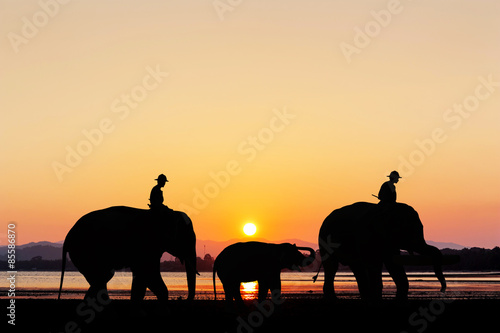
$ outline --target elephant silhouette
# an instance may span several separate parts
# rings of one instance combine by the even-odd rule
[[[195,294],[196,276],[196,237],[191,220],[185,213],[166,209],[159,211],[146,210],[121,206],[90,212],[79,219],[67,234],[63,246],[61,279],[58,299],[61,295],[67,252],[73,263],[84,276],[90,286],[84,298],[99,296],[104,299],[108,299],[107,288],[107,283],[113,276],[116,269],[130,268],[133,274],[131,290],[131,301],[136,302],[140,301],[145,297],[146,288],[150,289],[161,302],[168,300],[168,290],[160,274],[159,264],[162,253],[167,252],[185,262],[188,288],[188,299],[192,300]]]
[[[339,262],[350,267],[356,279],[361,299],[372,301],[380,300],[382,295],[382,265],[384,264],[396,285],[396,299],[403,301],[407,299],[409,286],[407,277],[403,266],[404,262],[399,255],[401,249],[420,254],[422,256],[405,256],[409,257],[419,257],[419,264],[433,265],[436,276],[441,284],[441,291],[445,292],[446,282],[442,271],[443,257],[440,251],[435,247],[425,243],[423,231],[423,227],[418,214],[411,206],[401,203],[394,203],[389,207],[363,202],[359,202],[335,210],[325,219],[320,229],[319,238],[320,251],[324,270],[324,282],[323,291],[326,299],[336,299],[334,287],[334,281]]]
[[[240,308],[244,307],[242,298],[240,292],[240,283],[245,282],[258,281],[258,297],[259,301],[265,300],[269,290],[273,297],[279,298],[281,293],[281,288],[280,271],[285,268],[300,270],[300,267],[304,267],[312,263],[315,257],[315,252],[312,248],[302,247],[298,247],[289,243],[275,244],[251,241],[232,244],[225,248],[217,257],[214,263],[213,270],[213,275],[214,297],[216,300],[216,272],[223,285],[227,309],[233,307],[233,298],[236,302],[236,305]],[[310,255],[306,257],[300,251],[309,251]]]

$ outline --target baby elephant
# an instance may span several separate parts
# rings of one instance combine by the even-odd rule
[[[304,267],[311,264],[314,260],[315,256],[315,252],[312,248],[304,247],[298,247],[289,243],[274,244],[259,242],[244,242],[233,244],[225,248],[217,257],[214,263],[213,270],[213,282],[215,298],[216,294],[215,276],[216,272],[223,285],[227,306],[231,307],[234,298],[239,308],[243,306],[243,301],[240,292],[240,283],[245,282],[258,281],[259,289],[258,296],[259,302],[265,300],[269,289],[273,297],[279,297],[281,293],[281,288],[280,271],[285,268],[300,270],[299,267]],[[307,257],[302,254],[300,250],[310,251],[310,255]]]

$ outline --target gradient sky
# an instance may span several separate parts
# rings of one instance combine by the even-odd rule
[[[165,204],[189,212],[199,239],[224,240],[243,237],[242,226],[251,220],[258,226],[256,236],[275,241],[293,237],[315,242],[322,221],[332,210],[357,201],[378,202],[373,198],[391,170],[399,170],[403,178],[397,186],[398,201],[410,204],[419,212],[427,239],[470,246],[493,247],[500,244],[500,2],[496,1],[329,1],[267,0],[217,1],[110,1],[84,0],[60,4],[54,0],[1,0],[0,83],[0,130],[1,182],[0,201],[1,243],[5,245],[7,224],[15,221],[18,243],[63,240],[68,230],[85,213],[117,204],[145,208],[157,175],[164,172],[170,181],[164,189]],[[147,230],[139,231],[147,242]]]

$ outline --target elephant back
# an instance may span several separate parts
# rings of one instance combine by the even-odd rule
[[[327,234],[334,235],[339,242],[343,237],[347,237],[349,234],[354,233],[366,223],[364,217],[375,209],[376,205],[371,203],[361,202],[346,206],[345,206],[335,210],[326,217],[320,230],[320,234],[327,235]]]
[[[413,246],[420,246],[425,243],[423,236],[423,227],[417,212],[409,205],[402,203],[398,203],[388,206],[381,206],[376,204],[363,202],[359,202],[335,210],[325,219],[320,230],[319,239],[319,244],[340,244],[340,248],[336,250],[340,256],[343,252],[352,253],[360,247],[368,247],[383,243],[385,248],[405,248],[410,244]]]
[[[90,212],[78,220],[69,232],[65,240],[65,248],[74,262],[90,260],[116,263],[114,268],[129,267],[134,261],[140,261],[141,253],[147,252],[156,254],[159,258],[163,252],[171,250],[166,244],[174,248],[178,248],[177,244],[186,237],[178,237],[180,233],[190,232],[194,236],[192,223],[187,223],[181,212],[174,212],[161,218],[149,210],[138,209],[129,207],[118,206]]]

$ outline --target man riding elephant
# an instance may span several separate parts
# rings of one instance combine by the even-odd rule
[[[167,178],[164,174],[160,174],[156,180],[157,184],[152,188],[149,199],[150,203],[148,206],[150,207],[150,211],[154,219],[164,219],[162,218],[174,219],[183,218],[185,223],[190,223],[184,215],[178,215],[174,214],[175,211],[163,203],[164,201],[163,193],[161,189],[165,186],[166,182],[168,182]]]
[[[158,184],[154,186],[151,191],[149,200],[150,202],[149,206],[151,209],[155,209],[167,207],[168,208],[167,206],[163,204],[164,200],[163,193],[161,189],[165,186],[166,182],[168,182],[167,178],[164,174],[160,174],[156,180]]]
[[[395,185],[399,181],[400,177],[398,172],[396,171],[392,171],[388,177],[389,177],[389,181],[383,183],[379,191],[378,195],[378,199],[380,200],[379,204],[383,205],[388,204],[395,203],[397,198],[396,190]]]

